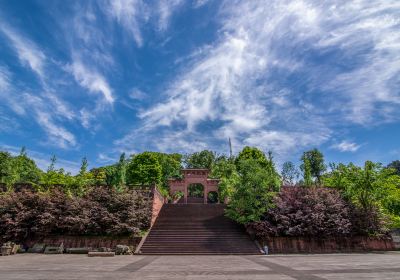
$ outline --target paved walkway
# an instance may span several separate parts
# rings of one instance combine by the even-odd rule
[[[17,279],[64,279],[179,279],[205,279],[209,280],[216,279],[269,279],[273,280],[278,279],[316,280],[327,279],[400,279],[400,252],[388,252],[384,254],[344,254],[322,255],[292,255],[258,256],[119,256],[108,258],[94,257],[90,258],[84,255],[50,255],[26,254],[4,257],[0,257],[0,279],[12,280]]]

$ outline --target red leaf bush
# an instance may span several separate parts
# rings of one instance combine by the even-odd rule
[[[136,235],[141,231],[149,228],[151,217],[151,199],[140,192],[132,190],[120,193],[105,187],[91,189],[84,197],[70,197],[60,190],[55,189],[47,193],[35,193],[28,191],[7,193],[0,196],[0,238],[3,242],[8,240],[20,242],[25,240],[54,234],[67,235]]]
[[[275,206],[267,211],[261,221],[248,224],[249,229],[255,232],[257,237],[262,238],[273,236],[312,236],[316,237],[327,236],[339,236],[348,235],[352,232],[351,213],[350,208],[347,203],[343,200],[339,192],[333,189],[321,188],[289,187],[284,187],[274,200]]]

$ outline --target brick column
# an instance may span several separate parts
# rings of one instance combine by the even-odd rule
[[[185,179],[184,186],[185,190],[184,191],[184,203],[187,204],[188,190],[188,184],[187,184]]]
[[[208,190],[208,188],[207,181],[204,181],[203,184],[204,188],[203,192],[204,190],[204,204],[207,204]]]

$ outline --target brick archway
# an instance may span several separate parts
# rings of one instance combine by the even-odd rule
[[[169,179],[170,195],[174,194],[175,192],[182,191],[184,194],[184,203],[187,204],[188,192],[188,186],[191,184],[202,184],[204,187],[204,204],[207,204],[207,200],[209,192],[218,192],[218,187],[219,179],[209,179],[208,177],[209,173],[209,169],[182,169],[181,172],[184,178],[180,179]]]

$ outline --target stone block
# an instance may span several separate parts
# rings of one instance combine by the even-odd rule
[[[88,257],[113,257],[115,256],[115,252],[105,252],[93,251],[88,253]]]
[[[43,253],[45,249],[45,244],[39,243],[35,243],[33,247],[29,248],[27,252],[30,253]]]
[[[59,246],[53,246],[49,245],[45,247],[44,255],[45,254],[62,254],[64,250],[64,247],[62,242]]]
[[[66,253],[71,254],[88,254],[90,250],[90,248],[66,248]]]

